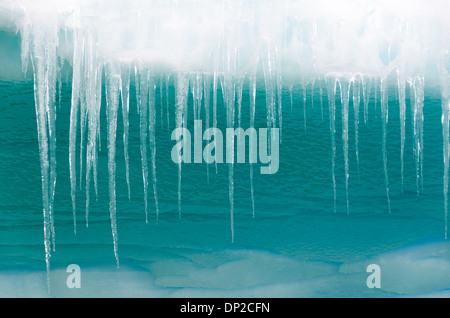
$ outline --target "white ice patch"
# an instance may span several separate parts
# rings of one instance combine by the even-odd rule
[[[450,289],[450,242],[442,241],[433,243],[419,244],[396,250],[381,254],[360,262],[343,264],[340,269],[340,273],[350,273],[359,272],[361,268],[365,268],[370,264],[376,264],[380,266],[381,272],[381,290],[407,296],[438,293]]]
[[[391,251],[356,262],[336,263],[317,260],[304,260],[268,251],[256,250],[219,250],[212,253],[182,253],[155,259],[151,262],[127,260],[127,264],[118,269],[113,266],[81,266],[81,288],[70,289],[65,285],[68,274],[65,268],[57,268],[50,271],[50,296],[55,297],[448,297],[450,289],[450,243],[445,241],[430,243],[422,243]],[[1,271],[0,276],[1,285],[0,297],[48,297],[44,272],[16,271]],[[368,275],[366,269],[369,264],[379,264],[381,271],[381,288],[367,288],[366,281]]]

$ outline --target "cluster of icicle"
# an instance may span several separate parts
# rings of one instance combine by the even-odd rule
[[[356,158],[359,165],[358,142],[359,117],[367,121],[369,100],[375,93],[375,101],[380,100],[383,132],[382,151],[388,210],[390,211],[386,145],[388,114],[388,102],[387,77],[393,72],[397,72],[399,105],[400,109],[402,180],[403,185],[403,159],[405,140],[406,85],[410,85],[417,183],[418,193],[421,186],[423,157],[424,70],[421,66],[427,61],[416,62],[397,46],[394,38],[384,42],[386,46],[374,55],[379,64],[365,63],[361,57],[356,64],[348,64],[356,54],[365,55],[355,50],[340,50],[345,45],[353,43],[353,37],[340,41],[341,32],[349,31],[339,19],[334,23],[321,20],[292,23],[298,11],[288,12],[287,6],[282,7],[284,26],[290,21],[290,25],[282,35],[264,28],[265,37],[255,31],[263,30],[261,19],[256,21],[258,4],[252,4],[253,15],[246,16],[242,11],[231,10],[230,17],[234,14],[233,23],[224,27],[222,33],[217,33],[217,42],[206,46],[208,61],[204,65],[160,70],[157,57],[153,64],[145,59],[118,57],[105,49],[105,40],[92,28],[83,28],[81,24],[73,23],[70,29],[60,29],[60,18],[68,16],[66,11],[59,15],[49,15],[42,19],[21,20],[22,55],[23,71],[27,70],[29,60],[32,62],[42,181],[45,255],[48,270],[51,253],[55,246],[54,212],[53,207],[56,179],[56,134],[55,130],[57,85],[61,83],[61,68],[67,60],[73,68],[69,144],[70,173],[74,228],[76,233],[77,219],[76,193],[84,177],[86,198],[86,226],[89,218],[90,188],[92,183],[97,194],[97,166],[100,136],[100,116],[102,89],[106,94],[109,189],[109,208],[115,257],[119,266],[116,214],[116,145],[119,105],[122,105],[124,151],[129,198],[130,192],[128,146],[128,122],[130,83],[134,76],[137,105],[140,121],[140,145],[145,206],[145,219],[148,223],[148,188],[151,182],[153,188],[156,216],[158,211],[156,164],[156,107],[166,107],[169,112],[169,97],[165,97],[165,105],[155,105],[156,86],[164,87],[167,95],[170,76],[175,80],[175,127],[187,126],[189,94],[192,94],[194,120],[206,115],[206,122],[210,125],[210,109],[212,104],[212,126],[217,127],[217,92],[221,90],[227,114],[226,121],[227,127],[240,126],[244,83],[249,83],[250,127],[254,127],[257,74],[263,74],[267,127],[282,127],[282,88],[289,88],[292,97],[294,84],[299,83],[303,86],[303,97],[305,101],[307,84],[313,92],[315,83],[320,83],[321,97],[324,89],[328,95],[330,132],[332,148],[332,180],[336,202],[335,164],[336,160],[336,97],[340,98],[347,209],[349,213],[348,187],[349,171],[349,99],[353,98]],[[438,67],[442,92],[442,112],[444,171],[445,225],[447,221],[448,172],[450,151],[449,138],[450,100],[449,50],[439,51]],[[229,194],[232,240],[234,239],[233,222],[233,164],[229,164]],[[402,50],[408,49],[407,44],[415,44],[414,28],[404,22],[402,32],[410,36]],[[178,167],[178,204],[181,212],[181,163]],[[365,42],[363,36],[356,48],[380,42],[370,37]],[[330,39],[321,40],[320,31],[324,37],[327,29],[335,30]],[[413,46],[411,52],[413,57],[424,50]],[[248,27],[253,31],[245,33],[243,26]],[[359,116],[361,104],[363,108],[363,116]],[[70,16],[76,20],[76,11]],[[253,209],[253,184],[251,191]],[[287,43],[288,33],[292,39]],[[340,96],[336,96],[338,85]],[[83,171],[83,160],[87,164]],[[80,168],[78,176],[77,161]],[[300,29],[303,35],[296,33]],[[289,12],[291,20],[286,17]]]

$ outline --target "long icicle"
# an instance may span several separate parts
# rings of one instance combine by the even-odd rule
[[[148,130],[150,150],[151,160],[152,182],[154,196],[155,210],[157,220],[159,217],[159,209],[157,187],[156,164],[156,109],[155,105],[156,101],[155,94],[156,84],[156,79],[154,75],[150,73],[149,76],[149,84],[148,111],[149,115]]]
[[[227,111],[227,128],[234,128],[235,116],[235,91],[236,91],[234,78],[231,74],[225,73],[223,78],[222,85],[223,96]],[[228,143],[228,141],[226,146],[227,160],[229,171],[228,177],[229,181],[229,192],[230,214],[231,242],[234,242],[234,180],[233,176],[234,162],[234,143]],[[231,154],[230,158],[228,158],[228,154]]]
[[[250,74],[250,82],[249,80],[250,85],[249,89],[250,93],[250,128],[254,128],[255,121],[255,117],[256,95],[256,74],[252,74],[251,76]],[[254,219],[255,213],[254,190],[253,179],[253,163],[250,163],[250,184],[252,208],[252,215]],[[251,158],[253,154],[249,152],[249,158]],[[254,150],[250,147],[250,152]]]
[[[321,120],[323,123],[324,119],[323,102],[323,91],[322,84],[321,82],[323,81],[319,81],[319,93],[320,99],[321,115]]]
[[[165,76],[165,101],[166,107],[167,125],[167,131],[169,134],[170,126],[170,113],[169,104],[170,106],[169,97],[169,90],[170,74]]]
[[[85,41],[84,36],[80,36],[79,45],[81,50],[80,69],[79,73],[81,78],[79,85],[79,98],[80,126],[80,176],[79,189],[82,190],[83,164],[83,152],[85,140],[86,130],[87,115],[88,93],[89,87],[87,86],[89,82],[88,74],[87,61],[87,56],[85,53]]]
[[[382,78],[380,82],[381,96],[381,109],[382,131],[382,153],[383,159],[384,175],[386,192],[388,207],[388,212],[391,213],[390,197],[389,190],[388,168],[387,163],[387,156],[386,141],[387,135],[388,113],[388,99],[387,84],[387,80]]]
[[[160,114],[160,118],[161,128],[163,125],[163,111],[164,107],[163,92],[163,82],[164,74],[159,74],[159,94]]]
[[[293,108],[293,84],[291,84],[290,86],[289,84],[289,88],[290,102],[290,111],[292,114]]]
[[[148,84],[148,70],[141,66],[137,66],[135,69],[136,82],[140,83],[137,88],[138,104],[140,120],[139,128],[140,132],[140,142],[141,164],[143,182],[144,200],[145,222],[148,223],[148,164],[147,153],[148,131],[148,93],[149,89]]]
[[[187,119],[186,120],[187,112],[188,97],[189,85],[189,79],[187,74],[179,72],[176,76],[175,82],[176,86],[176,94],[175,117],[175,124],[176,128],[186,127]],[[181,160],[178,164],[178,212],[180,218],[181,216],[181,175],[182,165]]]
[[[57,60],[58,36],[54,34],[49,45],[49,50],[46,57],[47,78],[46,79],[46,107],[48,130],[49,152],[49,158],[50,162],[49,169],[49,216],[51,236],[51,243],[53,251],[55,251],[55,240],[54,217],[54,201],[57,175],[56,166],[57,168],[56,157],[56,102],[57,64],[56,66]]]
[[[109,207],[112,233],[113,239],[114,253],[118,269],[119,267],[118,244],[118,239],[116,215],[116,144],[117,122],[120,93],[121,85],[122,87],[120,64],[113,62],[108,62],[105,66],[105,77],[106,81],[105,84],[107,107],[106,112],[107,110],[108,152],[108,164],[109,186]]]
[[[128,194],[128,199],[131,199],[130,181],[129,164],[129,154],[128,150],[129,138],[129,101],[130,79],[130,65],[121,64],[121,96],[122,108],[123,130],[124,157],[125,163],[126,179]]]
[[[348,146],[348,140],[349,136],[348,127],[349,105],[349,100],[350,84],[349,80],[345,78],[339,79],[342,107],[341,113],[342,117],[342,131],[343,147],[345,170],[345,177],[346,197],[346,201],[347,213],[349,213],[349,192],[348,188],[349,172]]]
[[[97,171],[98,151],[99,147],[98,142],[100,138],[99,124],[100,118],[101,96],[102,63],[99,62],[93,47],[94,45],[92,36],[90,36],[88,40],[88,46],[85,50],[85,56],[87,72],[86,81],[87,118],[88,124],[88,140],[86,152],[86,218],[86,227],[88,227],[89,221],[90,188],[91,177],[91,173],[93,174],[95,191],[96,197],[98,197],[97,180]]]
[[[306,88],[306,84],[304,80],[302,80],[302,86],[303,104],[303,113],[304,127],[304,131],[308,130],[307,129],[306,109],[306,103],[307,105],[306,98],[307,100]]]
[[[98,164],[98,152],[101,151],[101,129],[100,127],[101,123],[100,118],[100,114],[102,98],[102,85],[103,63],[99,58],[97,64],[98,65],[95,74],[95,99],[96,106],[98,110],[96,113],[97,119],[96,117],[97,125],[97,131],[98,147],[94,154],[93,168],[94,186],[96,198],[96,201],[98,201],[98,168],[97,170]]]
[[[47,273],[47,288],[50,293],[50,279],[49,275],[52,239],[54,241],[53,210],[53,200],[51,191],[54,191],[54,187],[49,183],[53,183],[57,175],[52,175],[52,165],[57,163],[52,159],[51,148],[55,146],[51,136],[55,132],[50,131],[55,124],[49,122],[55,120],[55,116],[50,115],[50,109],[54,109],[56,78],[56,58],[57,46],[56,21],[52,21],[45,30],[34,30],[30,33],[31,47],[30,53],[33,68],[34,82],[34,93],[39,149],[40,162],[42,186],[43,216],[44,244]]]
[[[281,62],[281,57],[277,49],[277,47],[275,47],[275,59],[276,63],[275,64],[276,69],[275,71],[276,75],[276,79],[277,105],[277,113],[278,119],[279,133],[280,143],[282,143],[282,129],[283,125],[282,106],[282,91],[283,85],[282,81]]]
[[[215,71],[214,70],[213,77],[213,127],[216,128],[217,128],[217,100],[218,80],[218,73]],[[215,161],[215,167],[216,175],[218,172],[218,168],[217,161]],[[216,140],[214,137],[214,147],[216,147]]]
[[[364,123],[367,123],[368,119],[369,111],[370,93],[371,91],[371,80],[369,77],[363,76],[362,79],[362,85],[363,91],[362,89],[363,94],[364,108]]]
[[[398,88],[399,103],[400,113],[400,120],[401,140],[400,159],[401,167],[401,191],[403,195],[404,188],[404,159],[405,137],[405,125],[406,101],[405,80],[398,70],[397,78]]]
[[[77,132],[78,112],[80,99],[81,71],[82,47],[78,31],[74,31],[75,35],[74,47],[73,64],[72,92],[71,99],[70,125],[69,132],[69,168],[70,172],[71,194],[74,232],[76,235],[76,158],[76,144]]]
[[[237,78],[236,86],[237,102],[238,122],[238,127],[241,127],[241,123],[242,107],[242,102],[243,86],[245,77],[243,76],[239,76],[241,77]]]
[[[357,75],[354,79],[352,83],[353,85],[353,106],[354,116],[355,138],[355,148],[356,158],[357,164],[358,174],[359,176],[359,167],[359,119],[360,97],[360,77]]]
[[[327,91],[328,95],[329,111],[329,117],[330,127],[332,155],[332,163],[331,165],[332,175],[333,192],[334,202],[333,209],[336,213],[336,191],[335,168],[336,146],[335,140],[335,136],[336,132],[335,125],[336,101],[335,103],[337,80],[332,76],[326,78]]]
[[[423,77],[417,76],[412,80],[412,84],[414,92],[414,104],[413,121],[414,143],[414,149],[416,164],[416,185],[417,195],[420,195],[421,185],[423,178],[422,170],[423,152],[423,113],[424,91],[424,82]]]
[[[209,74],[204,74],[203,79],[204,77],[203,89],[204,87],[204,98],[205,118],[206,130],[209,128],[210,124],[210,99],[211,79],[211,75]],[[210,165],[206,164],[207,180],[208,185],[209,183],[209,166]]]
[[[442,123],[443,145],[443,161],[444,165],[443,178],[444,209],[444,236],[446,240],[448,236],[448,195],[449,171],[450,149],[449,131],[450,109],[450,72],[448,71],[450,68],[446,63],[445,59],[439,65],[440,84],[441,92],[442,115],[441,119]],[[449,61],[448,56],[448,52],[446,55],[447,61]]]

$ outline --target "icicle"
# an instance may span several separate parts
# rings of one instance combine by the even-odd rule
[[[241,127],[241,117],[242,95],[244,80],[244,76],[242,76],[238,78],[236,84],[237,103],[238,121],[238,127]]]
[[[214,71],[213,78],[213,127],[216,128],[217,128],[217,99],[218,79],[218,75],[216,71]],[[216,173],[217,175],[218,171],[217,161],[215,161],[215,167]],[[214,137],[214,146],[216,150],[216,140]]]
[[[128,199],[131,199],[130,183],[129,162],[129,154],[128,150],[129,136],[129,100],[130,78],[130,66],[128,65],[122,64],[121,69],[121,97],[122,107],[123,129],[123,133],[124,155],[126,175],[126,179],[128,194]]]
[[[378,79],[374,79],[373,84],[374,82],[374,104],[375,114],[375,118],[377,118],[377,111],[378,95]]]
[[[274,83],[276,83],[276,70],[274,69],[274,65],[272,48],[270,45],[266,45],[264,50],[262,50],[263,54],[263,58],[262,60],[265,84],[266,101],[267,119],[267,125],[269,136],[271,136],[270,133],[271,128],[275,127],[276,123],[275,101],[275,97],[276,87],[274,87]]]
[[[75,33],[74,49],[73,60],[73,72],[72,85],[71,108],[70,118],[69,139],[69,164],[70,170],[71,192],[74,232],[76,235],[76,163],[75,159],[76,153],[77,124],[78,120],[78,112],[80,100],[81,81],[82,71],[81,67],[82,57],[82,47],[81,38],[77,30]]]
[[[88,140],[86,152],[86,225],[88,228],[90,196],[90,191],[91,171],[94,179],[94,185],[96,197],[98,197],[97,178],[98,149],[99,149],[98,143],[100,132],[99,122],[100,120],[101,94],[102,63],[99,62],[94,49],[92,36],[90,36],[88,40],[88,46],[85,50],[86,74],[85,81],[86,79],[85,88],[86,92],[87,108],[88,134]]]
[[[162,74],[160,74],[159,82],[160,104],[160,118],[161,128],[163,125],[163,90],[163,79],[164,75]]]
[[[234,77],[230,73],[225,73],[223,78],[222,85],[222,90],[227,112],[227,128],[234,128],[235,116],[235,93],[236,95],[235,81]],[[230,216],[231,238],[234,243],[234,182],[233,178],[234,148],[234,142],[232,147],[231,143],[227,143],[226,148],[227,146],[226,153],[232,155],[232,157],[227,159],[229,171],[228,180],[229,178],[229,192],[230,212]]]
[[[105,85],[107,106],[106,111],[107,111],[108,151],[108,163],[109,185],[109,207],[113,240],[114,252],[118,268],[119,267],[118,246],[118,240],[116,214],[116,144],[117,122],[119,102],[119,94],[122,86],[120,65],[115,62],[108,62],[105,66]]]
[[[20,29],[21,37],[21,59],[22,71],[25,78],[27,72],[29,59],[30,57],[30,32],[31,26],[29,22],[25,23],[24,23]]]
[[[336,192],[335,169],[335,160],[336,154],[335,135],[336,131],[335,126],[335,121],[336,103],[335,105],[336,88],[337,82],[335,78],[329,77],[326,80],[327,89],[329,106],[329,112],[330,132],[331,136],[332,158],[332,166],[331,164],[332,172],[333,195],[334,199],[334,212],[336,212]]]
[[[355,149],[357,164],[358,172],[358,176],[359,174],[359,117],[360,95],[360,79],[358,75],[353,81],[353,107],[354,115],[355,137]]]
[[[62,89],[62,79],[61,77],[63,64],[64,62],[61,57],[58,57],[57,68],[56,80],[58,88],[58,109],[61,109]]]
[[[149,74],[148,70],[141,66],[137,66],[135,69],[136,82],[140,82],[137,88],[138,105],[140,118],[140,144],[141,162],[143,181],[144,200],[145,220],[148,224],[148,167],[147,153],[148,131],[148,103],[149,85],[148,80]]]
[[[412,88],[411,97],[412,101],[411,108],[412,106],[414,144],[413,148],[416,165],[416,183],[417,195],[420,195],[420,185],[422,181],[422,171],[423,149],[423,112],[424,88],[423,77],[416,76],[412,79],[411,84]]]
[[[203,86],[204,90],[204,98],[205,118],[206,130],[209,128],[210,124],[210,99],[211,79],[211,75],[209,74],[205,74],[203,78],[204,78],[204,82]],[[208,185],[209,183],[209,165],[207,164],[206,163],[207,179]]]
[[[423,176],[422,172],[423,152],[423,113],[424,91],[424,81],[423,77],[416,76],[413,80],[414,100],[414,118],[413,122],[414,136],[414,150],[416,162],[416,185],[417,193],[419,196],[420,192],[421,184],[423,187]]]
[[[349,102],[350,82],[344,78],[339,79],[341,99],[342,103],[342,130],[343,148],[345,168],[345,175],[346,197],[347,213],[349,213],[349,194],[348,187],[349,171],[348,148],[348,140],[349,136],[348,131]]]
[[[176,88],[176,99],[175,118],[176,122],[175,124],[177,128],[186,127],[187,117],[188,92],[189,88],[189,79],[187,74],[183,73],[178,73],[175,80]],[[178,165],[178,207],[179,217],[181,217],[181,160]]]
[[[443,143],[443,160],[444,164],[443,181],[444,207],[444,236],[447,240],[448,232],[448,184],[449,180],[448,176],[449,172],[450,147],[449,132],[450,108],[450,65],[446,64],[444,60],[439,67],[440,83],[441,93],[442,115],[441,119],[442,123]],[[446,57],[444,54],[444,58],[447,57],[448,62],[448,52]]]
[[[57,175],[56,166],[57,168],[56,155],[56,103],[55,99],[56,93],[56,65],[51,63],[56,62],[56,57],[52,56],[49,56],[48,75],[48,92],[47,90],[48,97],[47,106],[49,150],[50,163],[49,170],[50,168],[49,185],[49,212],[52,240],[52,247],[55,252],[55,241],[54,218],[54,211],[53,211],[55,192]],[[54,53],[56,55],[56,48]]]
[[[101,150],[101,140],[100,113],[102,97],[102,79],[103,67],[103,63],[98,63],[98,67],[96,75],[96,86],[95,99],[97,106],[98,111],[97,114],[97,125],[98,123],[97,131],[98,145],[98,149],[95,153],[95,158],[93,167],[94,185],[95,193],[96,197],[96,201],[98,201],[98,175],[97,171],[98,161],[98,151]]]
[[[449,161],[449,121],[450,103],[450,99],[448,96],[446,99],[442,98],[442,115],[443,135],[444,145],[443,143],[444,171],[443,178],[444,208],[444,212],[445,216],[444,217],[445,227],[444,234],[446,240],[447,238],[447,229],[448,207],[448,183]],[[448,78],[446,82],[449,82]]]
[[[169,101],[169,88],[170,74],[165,77],[165,86],[166,100],[165,98],[166,103],[166,107],[167,123],[167,131],[169,134],[170,126],[170,118]]]
[[[382,131],[382,151],[383,159],[384,175],[385,183],[388,208],[389,213],[391,213],[390,199],[389,190],[389,186],[388,171],[387,160],[386,139],[387,135],[388,113],[388,101],[387,82],[385,79],[381,79],[380,87],[381,91],[380,90],[381,96],[381,109]]]
[[[293,87],[292,83],[289,87],[290,100],[290,104],[291,108],[290,109],[292,114],[293,108]]]
[[[204,77],[203,89],[204,87],[204,94],[203,92],[204,98],[205,118],[206,129],[210,127],[210,110],[211,90],[211,74],[204,74],[203,79]]]
[[[203,95],[203,83],[202,74],[200,73],[196,73],[191,78],[192,82],[191,87],[193,98],[194,120],[200,120],[201,116],[201,107]]]
[[[363,76],[362,79],[363,96],[364,104],[364,123],[367,123],[368,119],[368,113],[370,98],[371,85],[371,81],[370,78]]]
[[[282,126],[283,128],[282,121],[282,89],[282,84],[281,63],[281,58],[276,47],[275,47],[276,69],[276,74],[277,88],[276,86],[277,94],[277,112],[278,120],[280,144],[282,143]]]
[[[47,286],[50,290],[49,272],[50,268],[51,247],[54,243],[53,204],[54,189],[56,180],[56,162],[54,148],[56,146],[55,131],[55,122],[56,116],[55,111],[56,75],[56,57],[58,41],[56,30],[56,21],[52,21],[43,29],[32,29],[29,35],[31,42],[31,48],[30,52],[33,69],[34,81],[34,92],[36,116],[42,185],[43,215],[44,241],[45,256],[47,272]],[[23,47],[29,45],[22,42]],[[28,38],[22,40],[28,42]],[[29,59],[26,55],[23,59]]]
[[[307,124],[306,123],[307,119],[306,121],[306,84],[303,80],[302,82],[302,86],[303,102],[303,111],[304,127],[304,131],[306,131]]]
[[[323,123],[324,119],[323,104],[323,89],[321,83],[319,89],[320,98],[321,114],[321,120]]]
[[[252,74],[249,79],[249,83],[250,87],[249,86],[250,98],[250,127],[254,127],[255,121],[255,116],[256,94],[256,74]],[[253,178],[253,163],[250,163],[250,176],[251,196],[252,208],[252,212],[253,218],[255,215],[254,195]],[[253,152],[253,148],[252,150],[251,146],[249,151]],[[252,157],[252,153],[249,153],[249,157]],[[292,90],[292,86],[290,86],[291,91]]]
[[[398,70],[397,78],[398,86],[399,105],[400,111],[400,120],[401,140],[400,159],[401,167],[401,191],[403,195],[404,179],[404,158],[405,136],[405,123],[406,103],[405,80]]]
[[[81,79],[79,85],[79,97],[78,97],[80,105],[79,104],[80,118],[80,183],[80,191],[82,188],[83,162],[83,152],[86,132],[87,112],[88,97],[87,96],[89,87],[88,89],[89,78],[87,78],[88,74],[87,61],[86,62],[87,57],[85,52],[84,43],[84,37],[80,36],[79,44],[81,49],[80,72]]]
[[[149,132],[149,139],[151,160],[152,174],[152,181],[154,197],[156,216],[158,220],[159,214],[159,208],[157,190],[156,162],[156,109],[155,105],[156,101],[155,99],[156,79],[153,74],[149,74],[148,82],[149,92],[148,102],[149,122],[148,128]]]

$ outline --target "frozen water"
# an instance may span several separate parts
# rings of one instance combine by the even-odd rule
[[[50,257],[57,248],[55,198],[57,191],[57,144],[57,104],[63,104],[63,82],[70,83],[70,118],[68,122],[68,164],[73,230],[75,234],[80,233],[77,216],[84,204],[87,227],[93,205],[91,183],[97,202],[100,198],[102,179],[102,150],[107,150],[109,213],[114,255],[119,266],[118,191],[118,152],[123,152],[127,195],[130,202],[141,185],[145,223],[151,223],[151,210],[159,221],[161,208],[158,176],[168,173],[157,165],[157,158],[161,144],[157,144],[158,126],[190,128],[193,119],[205,119],[207,127],[259,126],[256,116],[263,113],[269,139],[274,133],[273,128],[280,128],[280,143],[286,144],[292,131],[286,130],[287,115],[282,108],[300,109],[303,115],[296,120],[297,129],[305,135],[315,127],[315,103],[320,102],[320,120],[324,121],[323,97],[328,101],[329,143],[327,154],[334,213],[339,210],[342,186],[344,187],[346,213],[351,214],[355,174],[361,179],[364,140],[370,145],[370,139],[361,137],[363,128],[374,118],[380,122],[381,139],[377,149],[383,168],[385,211],[394,213],[396,173],[392,163],[399,159],[400,192],[405,195],[407,145],[413,150],[416,192],[420,196],[425,193],[424,178],[426,152],[425,127],[426,85],[440,88],[442,137],[442,176],[443,236],[447,238],[450,97],[449,90],[450,41],[449,2],[439,0],[430,5],[425,1],[345,1],[337,3],[287,0],[281,4],[268,1],[136,1],[132,2],[49,0],[39,2],[3,0],[0,4],[0,30],[9,37],[20,37],[20,50],[11,49],[2,54],[1,78],[8,81],[32,75],[39,151],[45,260],[50,283]],[[291,259],[246,251],[244,260],[236,259],[209,269],[192,265],[192,271],[181,277],[167,274],[156,278],[153,283],[160,287],[184,287],[179,296],[187,290],[196,294],[196,288],[238,288],[240,294],[260,295],[265,293],[265,284],[277,284],[275,290],[301,294],[315,282],[319,287],[326,278],[316,276],[335,273],[336,265],[321,262],[312,276],[295,277],[298,283],[281,282],[285,276],[271,265],[282,263],[288,273],[297,267],[309,273],[311,263],[301,266]],[[231,242],[235,242],[239,192],[237,176],[241,175],[240,166],[230,163],[227,167],[227,204],[229,211]],[[135,108],[137,113],[141,183],[133,184],[130,146],[133,112]],[[402,294],[436,291],[421,283],[420,288],[392,285],[383,292]],[[414,256],[414,263],[439,274],[447,264],[445,257],[436,263]],[[177,184],[178,214],[181,220],[183,199],[193,192],[182,195],[182,162],[177,165]],[[254,168],[250,163],[249,178],[252,215],[255,219],[256,194]],[[400,140],[399,158],[391,157],[390,140]],[[388,117],[399,112],[399,128],[394,134]],[[406,133],[408,102],[411,121],[412,141]],[[193,176],[183,170],[183,181],[192,182]],[[253,268],[251,272],[235,276],[243,268]],[[433,287],[438,286],[437,274],[430,279]],[[121,132],[123,149],[119,149],[117,135]],[[340,284],[342,279],[339,272],[332,284]],[[149,187],[153,190],[153,204],[148,198]],[[267,262],[268,270],[254,264]],[[285,102],[286,89],[289,93],[290,105]],[[157,262],[152,271],[165,266]],[[14,59],[15,54],[20,60],[20,70]],[[205,183],[210,184],[209,166]],[[275,279],[266,281],[259,278],[271,276]],[[343,156],[343,172],[339,167]],[[381,109],[369,109],[372,104]],[[262,183],[272,184],[269,178]],[[217,162],[214,170],[219,174]]]

